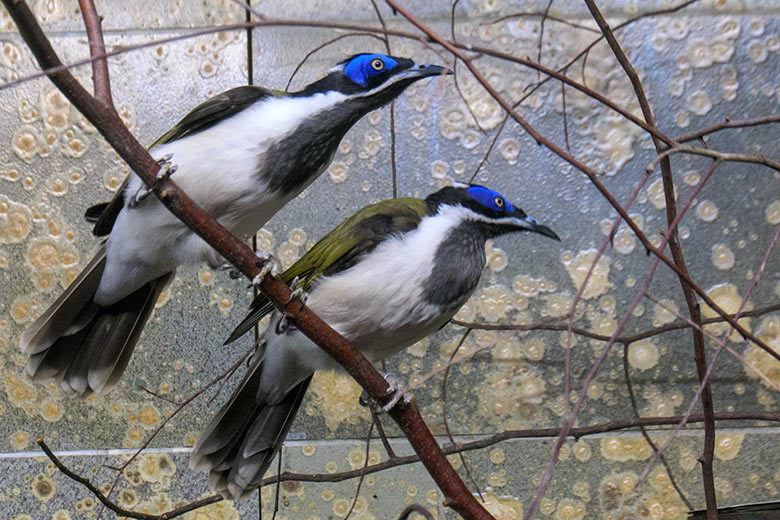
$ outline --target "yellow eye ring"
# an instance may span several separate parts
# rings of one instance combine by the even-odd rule
[[[378,58],[371,61],[370,64],[373,69],[379,71],[383,69],[384,67],[384,63],[380,58],[379,60]]]
[[[503,199],[503,198],[497,196],[494,199],[495,204],[499,207],[497,208],[503,209],[504,207],[505,202]]]

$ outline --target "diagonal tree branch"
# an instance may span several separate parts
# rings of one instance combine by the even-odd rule
[[[258,280],[263,263],[247,245],[214,220],[169,179],[156,183],[159,165],[129,131],[113,109],[98,101],[88,93],[68,71],[64,69],[48,74],[49,79],[98,130],[130,167],[155,193],[169,210],[251,280],[279,307],[290,301],[291,291],[284,283],[271,275]],[[447,460],[419,413],[416,402],[394,406],[389,413],[404,432],[425,466],[446,497],[449,506],[466,518],[488,519],[492,518],[470,493]],[[389,402],[389,384],[359,351],[306,307],[294,305],[288,307],[288,313],[302,332],[325,350],[347,370],[375,400],[382,404]],[[62,63],[25,2],[21,0],[2,0],[5,6],[42,69],[62,67]]]

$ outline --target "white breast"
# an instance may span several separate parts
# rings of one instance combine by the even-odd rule
[[[332,107],[346,97],[339,92],[330,92],[305,98],[272,98],[259,102],[206,130],[154,148],[151,153],[156,159],[172,153],[171,162],[179,167],[172,178],[192,199],[234,233],[239,235],[252,234],[269,220],[295,193],[282,199],[266,191],[267,186],[256,174],[261,165],[263,154],[271,145],[288,135],[307,117]],[[107,244],[107,265],[98,293],[99,300],[108,305],[152,279],[183,264],[196,264],[204,261],[213,264],[221,262],[215,252],[164,208],[155,197],[150,197],[132,211],[125,206],[118,217]],[[134,174],[129,183],[126,197],[133,197],[144,184]]]
[[[466,211],[462,208],[446,207],[435,216],[424,218],[415,230],[386,240],[369,253],[355,266],[335,275],[322,278],[311,292],[306,304],[335,329],[351,341],[373,361],[382,359],[408,346],[441,328],[455,312],[446,312],[439,306],[427,302],[423,295],[425,284],[430,275],[439,245],[463,219]],[[304,356],[314,356],[321,350],[312,344],[313,350]]]

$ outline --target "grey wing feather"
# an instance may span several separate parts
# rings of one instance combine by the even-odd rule
[[[193,449],[190,460],[190,468],[209,471],[209,488],[228,498],[241,498],[251,493],[259,484],[266,470],[278,452],[293,422],[311,380],[311,375],[296,386],[277,404],[271,405],[258,397],[263,362],[259,359],[253,365],[228,401],[201,434]]]
[[[105,243],[101,243],[98,248],[93,258],[77,277],[50,307],[25,330],[20,339],[20,348],[23,353],[31,355],[37,354],[47,349],[61,336],[67,332],[73,322],[77,320],[83,309],[90,303],[99,284],[105,265]]]

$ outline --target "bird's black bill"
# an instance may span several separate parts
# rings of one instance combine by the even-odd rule
[[[419,79],[440,75],[452,75],[453,71],[445,67],[437,65],[417,64],[403,72],[407,77]]]
[[[561,241],[560,237],[556,234],[553,230],[546,226],[538,224],[533,224],[531,231],[538,233],[553,239],[557,241]]]

